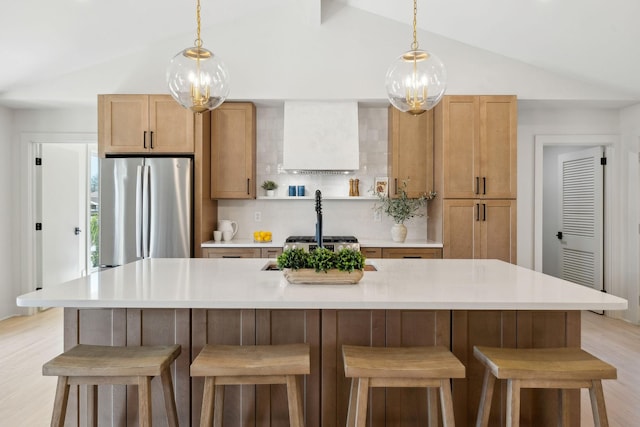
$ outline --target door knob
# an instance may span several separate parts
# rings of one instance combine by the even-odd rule
[[[561,240],[562,240],[563,236],[563,234],[560,230],[556,235],[557,238]]]
[[[81,229],[79,227],[75,227],[74,232],[75,235],[79,235],[81,233]]]

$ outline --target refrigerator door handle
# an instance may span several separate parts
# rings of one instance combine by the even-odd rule
[[[142,250],[142,231],[143,199],[143,187],[142,180],[143,166],[138,164],[136,171],[136,193],[135,199],[136,203],[135,210],[135,227],[136,233],[135,237],[136,257],[141,258],[143,257]]]
[[[144,258],[148,258],[150,255],[150,214],[151,216],[150,207],[150,166],[146,164],[143,168],[142,191],[143,208],[142,213],[142,253]]]

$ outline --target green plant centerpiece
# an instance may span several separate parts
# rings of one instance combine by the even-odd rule
[[[290,283],[311,284],[355,284],[362,278],[366,259],[360,251],[347,248],[343,249],[336,253],[326,248],[318,248],[310,252],[298,248],[285,250],[277,259],[277,267],[284,272],[285,277]]]
[[[378,200],[374,206],[375,210],[384,213],[392,218],[394,222],[391,232],[392,238],[395,242],[402,242],[406,239],[407,231],[404,222],[415,217],[421,217],[425,215],[424,208],[428,200],[435,198],[437,194],[436,192],[423,193],[418,198],[410,198],[407,194],[407,182],[403,180],[398,192],[398,197],[391,197],[387,194],[377,193]]]

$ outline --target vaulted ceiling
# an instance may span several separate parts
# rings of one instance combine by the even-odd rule
[[[636,43],[640,40],[640,25],[636,22],[640,14],[640,0],[457,0],[418,0],[418,25],[421,30],[536,67],[561,76],[620,94],[628,102],[640,101],[640,51]],[[91,69],[98,64],[142,51],[165,40],[181,37],[187,46],[192,41],[195,27],[195,0],[21,0],[4,2],[0,11],[0,51],[3,57],[0,72],[0,104],[4,95],[18,89],[42,84],[59,77]],[[319,27],[346,8],[354,8],[407,26],[407,48],[409,48],[413,3],[409,0],[203,0],[203,26],[215,27],[231,20],[241,20],[244,16],[290,3],[304,11],[299,18]],[[420,40],[422,48],[427,48],[430,40]],[[9,105],[18,105],[20,100],[13,99]],[[473,70],[469,70],[469,78],[473,78]],[[398,54],[405,47],[398,45]],[[249,50],[252,46],[238,46]]]

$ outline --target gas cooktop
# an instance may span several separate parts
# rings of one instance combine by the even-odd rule
[[[358,243],[357,237],[352,236],[323,236],[322,243]],[[315,236],[288,236],[285,241],[287,243],[315,243],[316,241]]]
[[[354,250],[358,250],[360,249],[358,241],[354,236],[323,236],[323,241],[322,246],[327,249],[337,252],[345,248],[349,248]],[[303,249],[309,252],[315,250],[318,246],[314,236],[291,236],[285,239],[284,250],[291,249],[297,249],[295,248]]]

